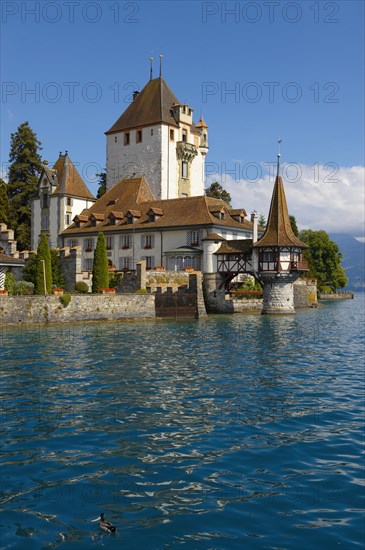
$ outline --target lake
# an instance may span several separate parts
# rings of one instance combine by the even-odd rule
[[[134,322],[6,327],[1,328],[2,459],[1,510],[1,549],[10,549],[172,549],[348,549],[364,547],[364,474],[363,470],[364,416],[364,294],[355,294],[355,299],[326,303],[323,308],[298,311],[295,316],[272,317],[250,314],[211,316],[206,320]],[[117,528],[116,534],[103,533],[93,521],[102,512]]]

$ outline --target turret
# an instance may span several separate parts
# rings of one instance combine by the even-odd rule
[[[280,174],[280,154],[278,152],[277,171],[266,229],[263,235],[253,246],[254,250],[258,251],[258,269],[256,275],[264,283],[264,304],[262,313],[271,314],[294,313],[293,282],[299,277],[301,273],[308,270],[307,264],[302,261],[302,250],[308,247],[295,236],[291,227],[282,178]]]

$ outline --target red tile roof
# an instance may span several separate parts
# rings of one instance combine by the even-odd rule
[[[57,179],[58,183],[53,194],[65,194],[77,197],[91,199],[95,199],[94,195],[90,192],[68,155],[68,154],[59,157],[52,169],[57,171]]]
[[[276,178],[272,196],[270,208],[267,225],[263,236],[255,243],[254,247],[289,246],[293,246],[303,248],[307,248],[307,246],[295,236],[291,227],[282,177],[278,174]]]
[[[77,228],[73,225],[69,227],[62,233],[63,235],[101,231],[114,231],[140,229],[157,229],[187,226],[212,225],[235,229],[252,230],[252,222],[239,223],[230,216],[230,207],[222,200],[204,196],[198,196],[161,200],[155,200],[144,177],[134,179],[122,180],[112,188],[87,210],[82,211],[81,215],[90,215],[95,212],[104,214],[105,220],[96,227],[92,227],[90,221],[81,228]],[[125,215],[130,211],[140,215],[139,219],[133,224],[128,224],[126,217],[113,226],[110,222],[109,215],[113,210],[113,206],[109,204],[112,198],[118,198],[118,203],[122,208]],[[156,221],[150,221],[148,213],[152,209],[164,212]],[[223,209],[226,213],[224,220],[217,219],[210,211],[211,208],[217,210]]]
[[[163,123],[178,127],[178,123],[173,116],[172,111],[172,106],[179,103],[179,101],[166,83],[162,78],[157,78],[149,81],[143,89],[135,98],[129,106],[110,129],[105,133],[107,134],[126,130],[153,124]]]

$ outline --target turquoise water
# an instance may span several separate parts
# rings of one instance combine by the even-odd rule
[[[361,548],[364,542],[363,501],[364,342],[363,337],[364,295],[357,294],[355,300],[327,303],[322,309],[301,311],[294,317],[273,318],[252,314],[210,317],[205,321],[93,324],[1,329],[2,428],[1,548],[6,549],[121,549],[344,549]],[[104,534],[92,520],[102,512],[118,527],[116,535]]]

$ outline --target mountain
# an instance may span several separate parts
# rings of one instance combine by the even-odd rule
[[[350,235],[341,233],[333,233],[328,235],[337,244],[343,256],[342,265],[346,272],[349,281],[346,289],[354,291],[365,291],[365,244],[358,241]]]

